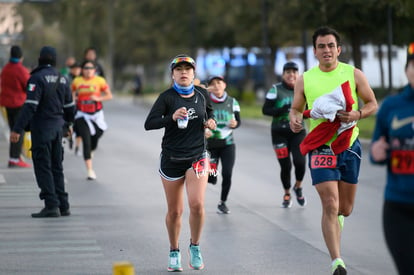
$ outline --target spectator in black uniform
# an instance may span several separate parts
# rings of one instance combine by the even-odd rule
[[[16,122],[10,135],[11,142],[17,142],[24,130],[29,125],[31,133],[32,145],[32,156],[35,174],[37,183],[41,191],[39,196],[41,200],[44,200],[45,206],[40,212],[31,214],[33,218],[53,217],[66,216],[70,215],[68,194],[65,190],[64,182],[63,165],[62,130],[65,123],[72,123],[74,119],[75,109],[69,84],[66,78],[60,75],[55,68],[56,62],[56,50],[52,47],[46,46],[41,49],[38,61],[39,66],[32,71],[27,86],[27,99]]]
[[[181,271],[181,255],[179,249],[179,239],[184,203],[184,186],[186,190],[190,211],[189,220],[191,236],[189,251],[191,269],[202,269],[204,265],[199,245],[205,215],[204,208],[204,200],[209,170],[209,159],[206,150],[206,141],[204,135],[204,128],[215,129],[216,125],[213,115],[213,109],[206,90],[200,87],[194,86],[196,64],[192,57],[185,55],[177,55],[170,64],[173,83],[172,87],[160,94],[153,106],[145,122],[145,130],[165,128],[162,144],[162,148],[159,171],[167,200],[168,210],[166,217],[166,223],[170,244],[168,271]],[[180,129],[181,119],[189,123],[186,127]]]
[[[298,70],[298,65],[293,62],[288,62],[283,66],[282,82],[276,84],[267,92],[265,102],[262,109],[263,114],[273,117],[271,128],[271,135],[273,147],[281,168],[280,176],[284,190],[284,194],[282,204],[282,208],[290,208],[292,204],[290,191],[291,187],[291,175],[292,163],[291,156],[292,154],[296,180],[293,189],[296,195],[297,202],[301,206],[305,206],[306,200],[302,191],[302,182],[306,168],[306,158],[300,152],[299,146],[306,135],[305,128],[297,133],[292,132],[289,125],[289,112],[293,98],[293,91],[296,80],[299,75]]]

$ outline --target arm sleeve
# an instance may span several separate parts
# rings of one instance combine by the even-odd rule
[[[34,77],[33,76],[29,79],[26,90],[27,92],[27,97],[22,109],[19,115],[16,123],[13,128],[13,132],[22,133],[26,129],[30,122],[37,109],[39,103],[42,96],[43,84]]]
[[[387,142],[389,142],[388,130],[388,126],[386,122],[386,117],[388,112],[387,110],[392,107],[388,100],[384,100],[384,101],[379,110],[376,117],[376,122],[372,137],[371,144],[376,141],[382,136],[384,136]],[[370,151],[370,159],[371,163],[381,165],[387,164],[387,160],[382,161],[380,162],[374,161]]]
[[[233,109],[234,117],[237,122],[237,126],[233,129],[239,128],[237,127],[240,127],[241,123],[240,110],[240,106],[238,102],[234,97],[233,99]]]
[[[167,115],[167,99],[168,99],[165,94],[161,94],[157,99],[153,105],[146,119],[144,126],[145,130],[149,130],[158,129],[162,128],[173,122],[172,117],[172,115]]]
[[[284,112],[280,109],[282,108],[275,108],[277,97],[277,89],[276,85],[272,85],[274,86],[270,89],[268,91],[266,94],[265,101],[262,107],[262,113],[265,115],[272,116],[274,117],[279,115]]]
[[[241,122],[240,112],[234,112],[235,120],[238,122],[237,125],[234,129],[238,128],[239,126],[240,128]]]
[[[274,108],[275,104],[275,100],[271,100],[266,98],[264,104],[262,108],[262,113],[265,115],[272,116],[276,116],[276,109]]]
[[[262,108],[262,113],[265,115],[276,117],[289,112],[290,105],[288,104],[286,104],[282,106],[279,108],[274,107],[275,105],[275,100],[272,100],[266,99],[264,104]]]

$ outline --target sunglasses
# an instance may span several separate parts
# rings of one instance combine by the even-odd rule
[[[195,60],[190,57],[178,57],[174,59],[171,63],[171,68],[173,68],[176,64],[184,62],[191,64],[194,68],[196,63],[195,64]]]
[[[83,69],[95,69],[95,67],[90,66],[87,66],[83,67]]]

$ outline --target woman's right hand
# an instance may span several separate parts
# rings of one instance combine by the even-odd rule
[[[173,113],[172,118],[175,121],[177,121],[177,119],[183,118],[188,115],[186,107],[182,107],[178,109]]]

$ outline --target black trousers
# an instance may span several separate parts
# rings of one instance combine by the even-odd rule
[[[93,127],[95,128],[96,133],[95,135],[91,135],[89,127],[86,121],[82,118],[79,118],[75,120],[74,129],[76,133],[77,136],[82,138],[83,150],[83,156],[85,160],[90,159],[91,159],[91,151],[95,150],[97,148],[99,139],[103,134],[105,132],[99,128],[95,123],[93,123]]]
[[[221,160],[221,166],[222,184],[220,200],[224,202],[227,201],[228,195],[229,194],[232,182],[232,173],[235,162],[235,144],[228,145],[219,148],[209,149],[210,154],[212,159],[219,165],[219,161]],[[217,177],[213,175],[209,175],[209,182],[216,183]]]
[[[284,147],[286,147],[287,151],[286,157],[282,158],[278,157],[278,161],[280,165],[281,169],[280,177],[282,182],[283,188],[288,191],[291,187],[291,181],[292,159],[295,170],[295,177],[297,181],[302,181],[304,177],[306,169],[306,157],[301,154],[300,149],[300,144],[307,134],[304,130],[298,133],[294,133],[289,129],[278,130],[272,129],[271,131],[272,143],[275,150],[276,150],[277,146],[283,144]]]
[[[13,158],[17,159],[20,158],[24,137],[24,135],[21,135],[17,143],[10,142],[9,153],[9,158]],[[22,107],[17,107],[19,108],[6,108],[7,113],[8,123],[10,129],[14,129],[13,128],[20,112],[21,108]]]
[[[414,250],[414,204],[404,204],[387,201],[385,201],[383,207],[383,226],[386,243],[400,275],[409,275],[413,274]]]
[[[69,209],[68,194],[65,190],[63,168],[62,128],[58,129],[32,129],[31,135],[32,141],[32,157],[37,184],[41,190],[39,197],[45,202],[45,207],[49,208],[54,207],[58,207],[63,210]]]

